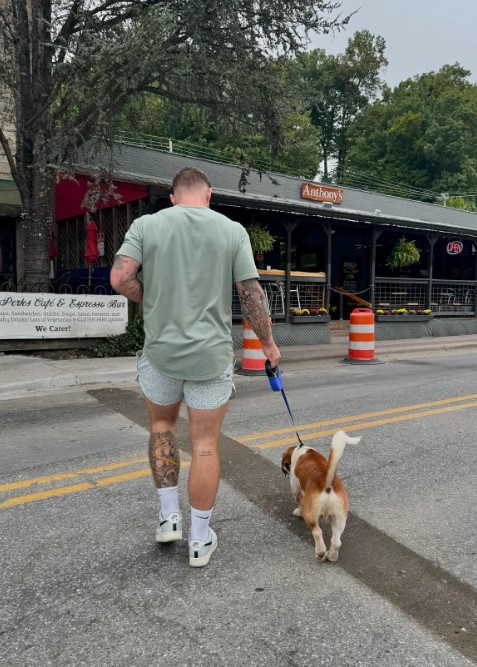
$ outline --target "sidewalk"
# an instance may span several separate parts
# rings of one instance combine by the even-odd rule
[[[4,400],[19,392],[54,389],[82,385],[132,383],[136,378],[135,357],[127,357],[88,359],[58,360],[45,359],[40,357],[2,354],[0,358],[0,400]],[[477,349],[477,335],[455,336],[430,339],[411,339],[376,342],[376,357],[384,361],[407,354],[451,351],[455,353],[473,348]],[[334,339],[329,345],[281,347],[282,359],[281,366],[285,369],[296,362],[318,362],[328,360],[340,360],[347,356],[348,348],[348,337]],[[242,351],[237,351],[237,360],[240,361]]]

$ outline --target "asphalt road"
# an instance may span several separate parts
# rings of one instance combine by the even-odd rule
[[[221,446],[223,476],[213,520],[220,546],[207,569],[194,570],[187,565],[186,543],[159,547],[153,541],[157,506],[147,467],[145,414],[137,387],[69,389],[0,402],[0,485],[1,556],[0,665],[50,665],[291,666],[472,665],[477,659],[476,613],[477,609],[476,474],[477,355],[438,354],[404,358],[378,366],[346,366],[333,361],[289,366],[283,380],[302,438],[326,454],[333,431],[339,428],[363,436],[360,445],[346,448],[339,470],[350,496],[351,509],[338,564],[320,563],[314,558],[313,541],[302,521],[291,516],[294,502],[278,465],[283,449],[296,438],[280,395],[270,392],[265,378],[236,377],[238,393],[227,414]],[[184,463],[180,483],[185,511],[189,450],[184,419],[179,430]]]

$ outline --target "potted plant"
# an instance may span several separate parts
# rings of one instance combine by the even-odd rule
[[[430,309],[414,310],[408,310],[404,308],[398,308],[400,309],[388,310],[377,309],[375,312],[375,318],[377,322],[395,322],[402,321],[407,322],[428,321],[433,318],[433,314]]]
[[[397,243],[392,250],[387,260],[387,264],[393,271],[419,262],[420,258],[420,251],[416,246],[414,241],[409,241],[402,237]]]
[[[245,228],[249,236],[252,249],[255,254],[262,254],[271,250],[272,250],[275,241],[275,237],[270,234],[268,227],[259,225],[255,223]]]
[[[295,308],[291,310],[290,322],[295,323],[326,323],[330,321],[330,317],[326,308],[312,309],[301,309]]]

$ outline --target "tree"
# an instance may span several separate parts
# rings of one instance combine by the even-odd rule
[[[321,155],[318,130],[311,121],[309,112],[303,110],[303,101],[300,97],[286,59],[280,57],[269,64],[275,70],[274,97],[280,102],[276,107],[276,136],[273,143],[267,135],[267,128],[261,117],[250,113],[244,116],[232,116],[221,108],[206,108],[196,104],[158,97],[150,93],[140,93],[132,97],[118,118],[120,131],[123,135],[138,140],[149,134],[148,140],[156,138],[165,145],[168,139],[184,142],[175,145],[186,149],[192,155],[201,155],[231,160],[247,168],[278,171],[307,178],[314,177],[318,171]]]
[[[473,211],[477,211],[476,196],[472,197],[454,196],[449,198],[446,203],[447,206],[463,210]]]
[[[47,229],[51,219],[51,193],[57,173],[75,159],[78,149],[87,145],[92,149],[95,137],[110,137],[115,118],[133,94],[139,91],[149,91],[169,99],[220,109],[231,117],[260,118],[267,140],[278,144],[276,109],[279,101],[273,96],[274,71],[269,59],[281,53],[295,54],[305,47],[308,32],[338,30],[348,19],[334,14],[341,4],[330,0],[263,0],[259,3],[251,0],[76,0],[2,0],[0,7],[0,85],[10,92],[14,101],[16,148],[10,144],[0,122],[0,141],[23,200],[24,272],[30,283],[46,283],[48,275]]]
[[[388,64],[385,55],[385,41],[382,37],[372,35],[367,29],[355,33],[349,40],[344,53],[336,56],[327,54],[321,49],[298,55],[296,61],[298,76],[302,83],[302,93],[307,107],[311,112],[311,120],[319,130],[324,166],[324,177],[327,181],[330,175],[329,162],[332,157],[337,160],[336,174],[339,181],[342,177],[349,143],[348,134],[350,126],[369,103],[376,98],[383,88],[383,83],[380,78],[382,68]]]
[[[477,87],[468,81],[469,72],[457,64],[444,66],[441,70],[424,74],[402,82],[393,90],[385,90],[382,99],[369,106],[355,123],[350,133],[352,145],[348,153],[345,182],[351,185],[376,188],[398,195],[434,201],[439,193],[465,194],[477,191]]]

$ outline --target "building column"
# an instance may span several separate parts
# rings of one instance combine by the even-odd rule
[[[285,276],[285,322],[290,323],[290,300],[291,278],[291,236],[298,223],[292,223],[287,221],[287,222],[282,223],[286,231],[286,253]]]
[[[474,315],[477,319],[477,284],[474,283],[474,296],[473,301]],[[477,281],[477,239],[472,239],[473,244],[476,249],[475,258],[475,268],[474,281]]]
[[[326,268],[326,273],[325,296],[325,307],[329,314],[330,310],[331,288],[331,278],[332,256],[332,234],[331,225],[322,223],[321,226],[327,237],[327,245]]]
[[[15,234],[16,268],[16,272],[15,281],[17,285],[22,281],[22,285],[25,277],[24,258],[24,233],[23,218],[19,217],[15,224]]]
[[[440,236],[434,235],[426,235],[429,245],[428,271],[428,291],[427,308],[431,309],[433,278],[434,247],[439,237]]]
[[[375,284],[376,262],[376,251],[377,241],[382,234],[382,230],[377,230],[376,227],[373,227],[372,239],[371,258],[370,266],[369,283],[369,302],[371,303],[371,307],[374,308],[375,306]]]

